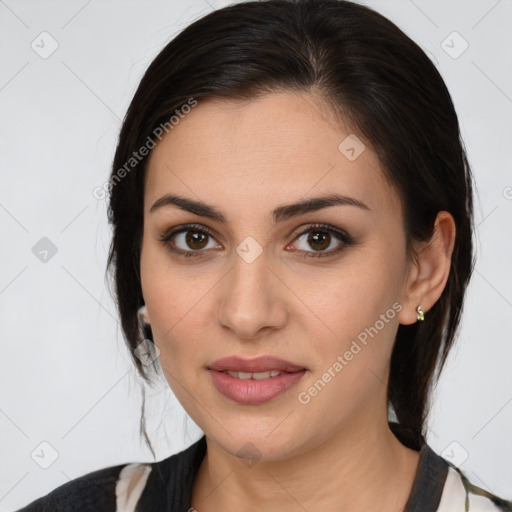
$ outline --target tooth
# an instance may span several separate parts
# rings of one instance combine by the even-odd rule
[[[243,380],[251,380],[249,379],[260,380],[267,379],[271,377],[276,377],[282,373],[278,371],[254,372],[256,373],[248,372],[226,371],[223,372],[235,378]]]
[[[253,379],[258,380],[268,379],[271,375],[271,372],[267,371],[265,372],[261,372],[253,373],[252,376]]]

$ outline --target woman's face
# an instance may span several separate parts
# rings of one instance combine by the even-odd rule
[[[232,455],[253,449],[258,458],[276,460],[303,453],[336,436],[359,433],[387,421],[386,387],[391,350],[398,326],[416,306],[407,302],[408,275],[412,264],[407,260],[401,207],[395,190],[384,181],[376,154],[335,123],[326,106],[314,95],[282,92],[245,102],[214,99],[198,102],[154,149],[148,163],[144,201],[144,228],[141,261],[142,290],[160,360],[167,382],[192,418],[209,437]],[[326,207],[324,202],[306,202],[335,195],[351,198]],[[169,194],[189,201],[162,200]],[[289,206],[305,202],[305,208]]]

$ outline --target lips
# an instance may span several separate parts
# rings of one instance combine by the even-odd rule
[[[243,404],[250,405],[261,404],[270,400],[285,392],[297,383],[306,372],[306,368],[287,361],[269,356],[264,356],[254,359],[245,359],[235,356],[219,359],[208,367],[215,388],[228,399]]]
[[[294,372],[306,369],[305,368],[284,360],[268,356],[263,356],[253,359],[244,359],[237,356],[232,356],[217,360],[208,367],[211,370],[223,372],[226,371],[251,373],[270,372],[274,371],[283,372]]]

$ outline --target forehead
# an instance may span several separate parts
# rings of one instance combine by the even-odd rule
[[[355,196],[373,209],[381,210],[386,209],[395,210],[399,207],[397,194],[385,180],[376,154],[368,144],[354,138],[349,128],[341,125],[327,105],[318,97],[308,93],[280,92],[265,95],[253,100],[237,100],[213,98],[201,101],[168,132],[152,151],[147,168],[145,192],[145,211],[163,194],[171,192],[191,197],[213,197],[210,202],[243,207],[260,211],[283,201],[295,200],[314,195],[335,192]]]

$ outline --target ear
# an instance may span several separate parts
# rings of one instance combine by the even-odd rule
[[[444,210],[437,214],[432,237],[428,242],[419,243],[416,249],[417,256],[416,261],[411,261],[409,270],[402,296],[402,309],[399,315],[399,324],[410,325],[417,321],[417,308],[420,304],[425,315],[442,294],[449,276],[451,265],[451,258],[455,241],[456,229],[453,216]]]

